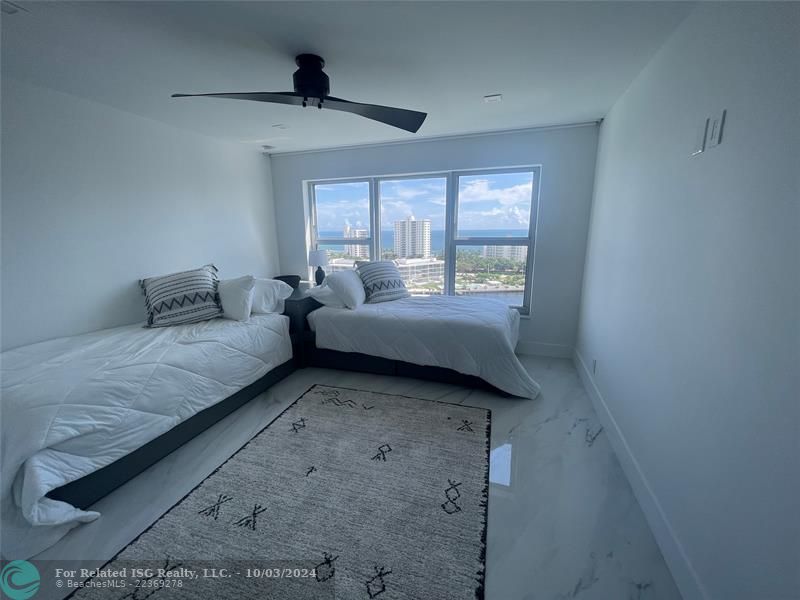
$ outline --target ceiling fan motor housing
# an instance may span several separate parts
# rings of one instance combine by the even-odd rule
[[[313,98],[321,100],[328,96],[330,92],[329,77],[322,70],[325,64],[324,60],[319,56],[311,54],[299,54],[295,60],[296,64],[299,68],[294,72],[293,77],[294,91],[308,98]]]

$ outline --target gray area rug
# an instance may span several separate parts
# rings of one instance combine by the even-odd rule
[[[83,588],[72,595],[79,599],[196,598],[278,598],[282,600],[327,599],[434,600],[483,598],[489,463],[490,410],[359,390],[315,385],[109,562],[89,584],[125,577],[125,587]],[[153,569],[134,576],[134,569]]]

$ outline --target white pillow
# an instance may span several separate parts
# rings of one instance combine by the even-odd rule
[[[223,311],[223,317],[226,318],[239,321],[247,321],[250,317],[255,281],[253,276],[248,275],[234,279],[222,280],[218,282],[218,292]]]
[[[310,288],[306,294],[326,306],[337,308],[347,308],[334,291],[324,283],[322,285]]]
[[[366,298],[364,286],[361,278],[355,270],[345,270],[332,273],[326,276],[325,282],[347,308],[354,309],[363,304]]]
[[[253,294],[253,299],[251,312],[255,314],[280,313],[284,313],[284,300],[293,294],[293,289],[287,284],[278,280],[256,278]]]

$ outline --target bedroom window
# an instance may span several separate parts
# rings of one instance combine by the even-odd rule
[[[329,251],[329,272],[354,267],[355,260],[395,259],[411,292],[415,294],[470,295],[500,299],[528,315],[531,307],[534,236],[538,206],[539,167],[465,171],[311,182],[309,186],[316,247]]]
[[[447,177],[417,177],[378,179],[380,229],[379,238],[381,259],[395,259],[408,290],[414,294],[443,294],[445,290],[445,234],[447,186]]]
[[[371,182],[367,180],[341,182],[322,182],[312,184],[310,190],[312,197],[313,215],[317,247],[328,251],[329,259],[329,271],[354,268],[356,260],[370,260],[372,256],[372,244],[371,225],[372,221]]]
[[[476,295],[501,299],[525,313],[529,313],[531,292],[529,283],[532,266],[533,222],[535,218],[534,185],[534,169],[455,173],[455,234],[450,244],[453,261],[452,291],[457,295]]]

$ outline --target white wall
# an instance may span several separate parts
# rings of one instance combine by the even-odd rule
[[[268,160],[258,153],[234,144],[219,142],[80,98],[29,85],[4,77],[2,83],[2,349],[46,339],[144,320],[144,302],[136,282],[140,278],[215,263],[224,277],[250,273],[265,276],[277,271],[277,247]]]
[[[705,3],[698,6],[614,106],[602,125],[578,342],[579,366],[685,599],[766,600],[797,598],[800,593],[800,472],[798,468],[800,411],[800,176],[800,4]],[[696,128],[704,117],[727,107],[723,145],[690,159]],[[593,359],[597,360],[596,376],[589,375]]]
[[[597,126],[589,126],[540,130],[382,145],[327,151],[272,156],[273,183],[279,232],[290,232],[279,237],[281,270],[286,273],[307,274],[308,206],[304,198],[304,180],[428,172],[463,169],[542,164],[539,218],[534,271],[532,317],[522,322],[519,351],[523,352],[570,356],[576,339],[578,309],[593,181],[597,139]]]

